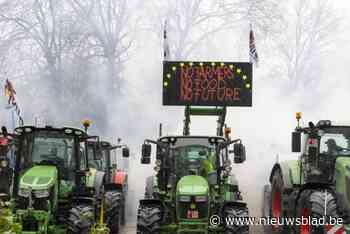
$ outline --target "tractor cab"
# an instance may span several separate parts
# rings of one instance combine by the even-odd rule
[[[350,157],[350,126],[333,124],[328,120],[321,120],[315,126],[311,121],[308,127],[304,128],[297,128],[293,135],[293,152],[302,152],[301,158],[302,167],[305,169],[303,174],[306,183],[323,183],[330,184],[334,183],[334,169],[337,158],[342,157]],[[301,141],[301,134],[303,134],[303,138]]]
[[[85,174],[87,170],[87,158],[85,158],[85,144],[87,136],[82,130],[71,128],[54,128],[50,126],[40,128],[29,126],[24,126],[14,129],[18,135],[19,148],[17,154],[15,171],[14,192],[18,202],[17,205],[19,209],[25,209],[32,208],[51,212],[56,212],[62,201],[66,204],[72,201],[73,194],[82,192],[85,184]]]

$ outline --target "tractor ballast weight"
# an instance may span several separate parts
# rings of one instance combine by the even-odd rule
[[[350,174],[347,169],[350,165],[350,144],[350,125],[344,125],[334,124],[327,120],[321,120],[315,126],[311,121],[308,127],[300,127],[299,122],[302,114],[297,113],[298,124],[296,130],[292,133],[292,152],[301,152],[300,159],[278,162],[274,165],[269,178],[270,184],[264,187],[264,202],[263,215],[281,219],[288,217],[301,218],[301,216],[321,219],[320,218],[324,219],[327,225],[316,226],[309,223],[301,225],[289,226],[285,225],[273,226],[267,229],[267,233],[290,233],[290,232],[311,234],[332,232],[333,233],[350,233],[349,219],[350,201],[348,181],[350,181]],[[340,218],[342,222],[338,225],[329,223],[331,218]]]

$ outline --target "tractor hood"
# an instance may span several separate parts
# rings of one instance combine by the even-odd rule
[[[180,195],[203,195],[208,194],[209,190],[209,186],[207,180],[200,176],[196,175],[187,175],[189,176],[185,176],[180,179],[177,185],[177,194]]]
[[[20,188],[29,188],[29,187],[34,190],[40,189],[47,189],[54,185],[56,180],[57,180],[57,168],[53,166],[34,166],[24,173],[25,174],[21,177],[20,184]]]

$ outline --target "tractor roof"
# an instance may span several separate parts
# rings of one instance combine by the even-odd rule
[[[87,136],[87,134],[82,130],[77,128],[67,127],[57,128],[50,126],[41,127],[29,126],[22,126],[16,128],[15,131],[18,134],[28,133],[40,131],[46,131],[59,132],[63,132],[67,134],[67,135],[71,135],[72,134],[80,137],[81,136]]]
[[[177,139],[182,139],[183,143],[185,139],[208,139],[208,142],[213,143],[215,143],[224,142],[228,140],[220,136],[201,136],[183,135],[175,135],[173,136],[168,136],[162,137],[158,140],[160,141],[168,143],[175,143]]]

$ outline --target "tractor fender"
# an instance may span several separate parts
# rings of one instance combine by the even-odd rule
[[[232,185],[236,185],[238,187],[239,186],[238,179],[237,181],[235,174],[234,176],[233,174],[229,176],[228,179],[228,184]]]
[[[243,207],[247,207],[247,204],[245,202],[235,201],[225,201],[223,205],[223,209],[228,206],[231,207],[238,207],[242,208]]]
[[[140,206],[157,206],[162,207],[162,202],[158,199],[141,199],[139,202]]]
[[[123,171],[117,171],[113,176],[113,183],[118,185],[123,186],[125,183],[126,185],[127,179],[127,173]]]
[[[227,179],[225,183],[226,190],[224,194],[224,200],[227,201],[233,201],[242,200],[242,197],[239,190],[238,180],[236,179],[235,175],[230,175]]]
[[[300,166],[300,162],[297,160],[288,160],[290,161],[279,162],[281,163],[276,163],[273,168],[270,175],[269,181],[272,182],[272,178],[274,174],[277,170],[280,170],[282,175],[284,185],[285,189],[292,189],[294,185],[299,185],[300,183],[300,169],[299,171]]]
[[[104,183],[105,173],[101,171],[96,171],[94,182],[94,184],[95,194],[99,195],[101,191],[102,187]]]

